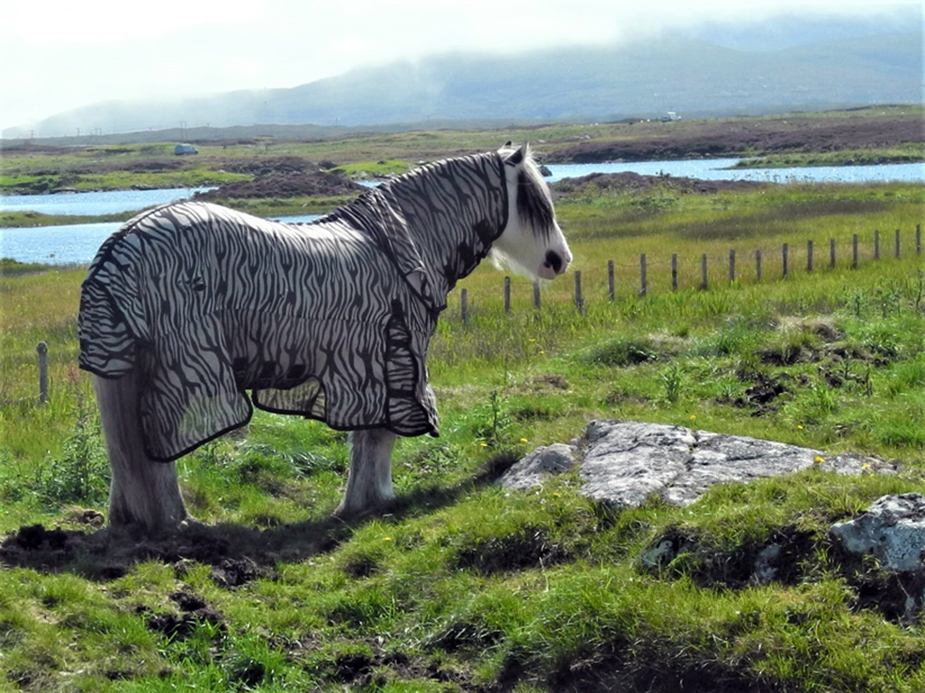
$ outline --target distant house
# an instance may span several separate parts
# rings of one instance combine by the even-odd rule
[[[671,122],[676,121],[681,119],[679,115],[675,112],[669,110],[661,119],[662,122]]]
[[[189,144],[176,144],[174,151],[175,155],[191,155],[198,154],[198,149],[193,146]]]

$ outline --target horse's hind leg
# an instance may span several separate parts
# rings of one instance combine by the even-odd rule
[[[118,379],[109,379],[93,376],[112,475],[109,502],[109,522],[111,526],[141,526],[149,535],[173,529],[189,518],[179,489],[175,462],[164,463],[151,460],[144,451],[140,421],[138,417],[138,391],[136,374],[132,372]]]
[[[349,436],[350,448],[350,466],[345,494],[335,514],[343,517],[361,514],[384,504],[394,498],[391,474],[391,456],[397,435],[385,429],[354,430]]]

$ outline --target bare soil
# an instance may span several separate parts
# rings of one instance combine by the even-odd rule
[[[580,191],[588,186],[592,186],[602,190],[622,190],[632,192],[645,192],[654,187],[667,186],[685,193],[710,194],[728,190],[746,190],[769,185],[763,182],[744,180],[723,180],[709,181],[686,177],[666,175],[642,175],[632,172],[625,172],[616,174],[594,173],[584,176],[565,179],[554,183],[550,186],[554,193],[566,194]]]
[[[324,197],[359,194],[366,188],[346,178],[332,173],[320,172],[289,172],[283,173],[273,172],[257,176],[252,180],[226,184],[207,192],[197,194],[196,198],[202,200],[259,198],[285,198],[319,196]]]
[[[228,525],[210,526],[194,524],[174,533],[153,539],[110,528],[96,531],[91,527],[86,531],[59,528],[47,529],[41,524],[24,526],[0,542],[0,565],[26,567],[48,573],[75,572],[91,579],[106,581],[123,577],[137,562],[157,560],[173,567],[178,576],[184,575],[192,562],[211,565],[211,579],[220,587],[234,589],[255,579],[274,576],[274,565],[281,560],[295,560],[334,549],[345,536],[345,525],[331,521],[285,526],[268,530],[257,530]]]
[[[873,147],[889,148],[925,140],[925,124],[916,117],[855,117],[847,115],[826,117],[792,116],[770,119],[708,121],[694,124],[665,123],[661,130],[629,139],[606,142],[588,141],[556,149],[555,154],[549,161],[578,163],[598,163],[608,161],[628,161],[661,160],[718,157],[749,153],[810,152],[824,152]]]

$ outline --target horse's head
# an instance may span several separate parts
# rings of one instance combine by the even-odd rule
[[[516,149],[508,144],[499,150],[503,164],[508,190],[508,221],[499,238],[493,243],[490,256],[496,266],[505,266],[532,279],[552,279],[566,271],[572,259],[568,244],[557,223],[549,190],[526,144]]]

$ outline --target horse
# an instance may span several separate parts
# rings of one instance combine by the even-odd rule
[[[111,471],[108,521],[111,527],[135,526],[155,535],[195,521],[185,507],[177,479],[176,460],[209,441],[248,423],[254,408],[315,419],[349,433],[350,460],[345,492],[334,514],[347,518],[375,511],[392,501],[391,455],[397,436],[438,435],[435,397],[429,383],[424,356],[449,292],[485,258],[531,278],[551,280],[566,271],[573,257],[556,219],[549,190],[527,145],[515,147],[508,144],[496,151],[441,160],[415,169],[367,191],[356,200],[315,221],[299,225],[270,221],[206,202],[185,201],[157,207],[132,218],[102,244],[82,284],[79,315],[80,367],[92,374]]]

